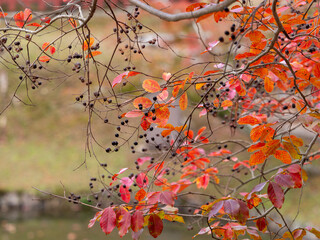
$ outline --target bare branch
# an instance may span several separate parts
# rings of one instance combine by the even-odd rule
[[[227,0],[219,4],[211,4],[210,6],[191,12],[180,13],[174,14],[167,13],[160,10],[154,8],[149,5],[138,0],[130,0],[128,1],[137,6],[151,14],[158,17],[163,20],[171,22],[175,22],[183,20],[192,19],[196,18],[212,13],[222,11],[233,3],[237,1],[234,0]]]

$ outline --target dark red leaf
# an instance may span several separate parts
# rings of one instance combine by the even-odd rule
[[[149,217],[148,223],[148,227],[150,235],[156,238],[160,235],[163,229],[163,223],[160,217],[156,214],[151,214]]]
[[[273,205],[277,208],[281,208],[284,201],[284,194],[283,190],[280,186],[280,185],[276,183],[270,182],[267,190],[268,196]]]

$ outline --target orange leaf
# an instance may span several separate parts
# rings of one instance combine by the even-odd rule
[[[145,97],[140,97],[136,98],[133,102],[133,105],[137,108],[139,109],[139,105],[142,105],[142,109],[149,108],[151,107],[153,103],[152,102],[151,100]]]
[[[39,56],[39,61],[44,62],[48,62],[51,58],[45,55],[40,57]]]
[[[145,79],[142,85],[142,86],[147,92],[154,93],[160,91],[161,91],[161,87],[160,87],[159,83],[154,80],[150,79],[147,79],[146,81]]]
[[[184,92],[181,96],[179,102],[180,109],[184,111],[184,109],[185,111],[188,105],[188,100],[186,92]]]
[[[229,107],[233,105],[233,102],[229,100],[224,100],[221,105],[221,107],[225,108]]]
[[[28,26],[41,27],[43,26],[38,23],[31,23],[26,25]]]
[[[260,138],[262,134],[264,129],[265,129],[265,125],[260,125],[255,127],[251,130],[250,135],[250,137],[253,142],[256,142]]]
[[[312,71],[315,77],[320,78],[320,63],[317,63],[313,65],[313,67]]]
[[[297,137],[293,135],[290,135],[290,139],[289,137],[283,137],[283,139],[289,142],[290,142],[294,143],[292,144],[298,147],[302,147],[303,145],[303,141],[302,139]]]
[[[290,154],[288,152],[284,150],[276,150],[274,156],[281,161],[286,164],[290,164],[292,161]]]
[[[162,137],[166,137],[166,136],[170,135],[170,133],[175,129],[166,129],[168,130],[163,130],[161,133]]]
[[[265,146],[264,146],[262,150],[265,155],[268,156],[274,154],[275,154],[276,150],[276,149],[280,147],[280,141],[279,139],[275,139],[268,142],[267,142]]]
[[[261,122],[261,120],[257,118],[250,115],[243,117],[238,120],[238,124],[243,125],[248,124],[254,126],[252,125],[260,124]]]
[[[92,46],[94,42],[94,38],[92,37],[89,38],[91,39],[86,39],[83,44],[82,48],[84,51],[88,50],[88,48]]]
[[[136,193],[135,198],[138,202],[139,201],[143,200],[146,196],[147,195],[146,191],[142,188]]]
[[[295,74],[297,77],[305,80],[309,80],[310,76],[310,74],[308,70],[306,69],[302,69],[298,70]]]
[[[265,77],[264,80],[264,87],[266,91],[267,92],[269,93],[273,91],[274,87],[274,83],[269,77]]]
[[[202,8],[206,5],[208,4],[206,3],[195,3],[190,5],[186,8],[187,13],[188,12],[192,12],[190,11],[198,10]]]
[[[256,152],[250,156],[249,163],[251,166],[263,163],[265,161],[266,157],[264,153],[260,150]]]
[[[249,37],[249,39],[253,42],[261,42],[261,40],[266,38],[261,32],[256,30],[257,31],[252,31],[245,35],[245,37]]]
[[[87,58],[91,58],[98,55],[102,54],[102,52],[98,51],[92,51],[94,52],[90,52],[86,57]]]
[[[45,51],[47,51],[49,48],[50,43],[49,42],[45,42],[42,46],[42,49]]]

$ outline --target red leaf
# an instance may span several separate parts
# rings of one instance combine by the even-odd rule
[[[185,111],[188,105],[188,100],[186,92],[184,92],[181,96],[179,102],[180,109],[184,111],[184,109]]]
[[[0,12],[0,18],[3,17],[3,18],[9,14],[7,13]]]
[[[104,233],[106,234],[110,234],[115,227],[116,225],[116,215],[112,207],[107,207],[109,208],[104,209],[102,214],[101,217],[100,222],[100,226]]]
[[[142,188],[146,187],[148,184],[149,183],[148,178],[144,173],[140,173],[140,175],[139,173],[136,179],[136,182],[139,187]]]
[[[169,192],[165,191],[167,192],[161,192],[160,195],[160,199],[159,197],[160,202],[167,205],[174,206],[174,204],[175,194],[173,192]]]
[[[127,76],[129,72],[127,71],[123,73],[114,78],[113,82],[112,83],[112,89],[114,87],[119,83],[121,83],[122,79],[126,76]]]
[[[131,228],[134,232],[138,232],[139,230],[143,228],[144,220],[143,213],[141,212],[142,211],[136,210],[133,214],[131,218]]]
[[[17,26],[21,28],[24,26],[24,22],[23,18],[24,20],[24,15],[22,11],[20,11],[20,12],[14,15],[14,19]]]
[[[30,22],[32,19],[32,11],[28,8],[26,8],[23,13],[24,17],[23,20],[26,22]]]
[[[130,198],[131,196],[129,191],[127,187],[125,189],[123,185],[122,186],[121,184],[120,189],[119,191],[121,195],[121,199],[125,202],[128,203],[130,202]]]
[[[121,220],[119,222],[119,236],[122,237],[127,233],[129,228],[131,224],[131,217],[130,213],[123,208],[121,208]]]
[[[151,125],[151,123],[147,121],[146,117],[144,116],[141,120],[141,124],[139,125],[143,128],[142,129],[146,131]]]
[[[40,57],[39,56],[39,61],[42,62],[48,62],[51,58],[45,55]]]
[[[277,208],[281,208],[284,201],[284,194],[283,190],[280,186],[280,185],[276,183],[270,182],[267,190],[268,196],[273,205]]]
[[[51,22],[51,18],[47,17],[43,17],[45,18],[41,18],[40,20],[45,23],[47,23],[47,24]]]
[[[161,87],[160,87],[159,83],[154,80],[150,79],[147,79],[146,81],[145,79],[142,85],[143,88],[148,92],[153,93],[161,91]]]
[[[163,229],[163,223],[161,219],[158,215],[154,214],[151,214],[149,217],[148,223],[148,227],[150,235],[156,238],[160,235]]]

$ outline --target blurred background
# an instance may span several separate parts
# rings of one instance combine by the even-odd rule
[[[97,240],[106,238],[98,226],[88,230],[87,224],[94,214],[93,210],[75,205],[39,192],[34,187],[44,191],[62,195],[66,192],[70,192],[84,196],[89,190],[89,179],[101,172],[99,163],[85,151],[86,138],[87,116],[82,107],[75,103],[75,97],[84,90],[77,79],[62,79],[49,82],[35,91],[28,91],[33,106],[27,106],[13,98],[11,106],[0,116],[0,240],[51,240],[55,239],[68,240]],[[179,55],[188,56],[194,59],[179,58],[169,50],[167,55],[152,48],[146,50],[145,54],[150,62],[142,61],[136,63],[137,69],[145,69],[153,64],[153,75],[161,75],[163,71],[174,71],[193,62],[205,48],[197,38],[196,30],[193,24],[189,22],[173,23],[165,23],[156,18],[142,14],[140,20],[158,32]],[[301,222],[305,225],[320,226],[320,221],[318,217],[320,213],[319,203],[320,195],[320,170],[316,167],[309,173],[308,184],[302,189],[301,210],[296,221]],[[10,101],[19,81],[19,72],[13,68],[7,68],[0,64],[0,110],[4,109]],[[59,0],[46,0],[53,7],[48,7],[43,0],[0,0],[0,6],[6,11],[17,11],[29,7],[35,11],[47,11],[63,2]],[[122,150],[115,154],[106,156],[104,149],[97,148],[95,152],[96,156],[99,160],[108,162],[110,171],[115,172],[125,166],[133,166],[137,156]],[[177,224],[167,224],[163,234],[157,239],[190,239],[199,230],[199,226],[193,226],[188,232],[188,225]],[[98,14],[89,25],[95,38],[102,39],[106,30],[112,31],[109,20]],[[286,196],[288,200],[282,210],[285,216],[294,218],[297,212],[297,207],[299,203],[300,189],[291,192]],[[202,27],[208,30],[206,42],[216,40],[230,23],[212,25]],[[110,141],[110,133],[115,130],[107,126],[98,125],[95,129],[96,136],[106,142]],[[175,11],[181,11],[193,1],[170,1]],[[114,43],[108,40],[103,42],[101,49],[107,59],[110,54],[111,48],[107,46]],[[53,38],[58,32],[40,36],[39,40],[45,42],[48,36]],[[119,238],[115,231],[109,238]],[[142,239],[153,239],[145,234]],[[223,46],[216,51],[224,51]],[[229,130],[225,129],[225,134],[229,134]],[[56,65],[57,70],[62,66]],[[85,197],[82,201],[87,202]]]

